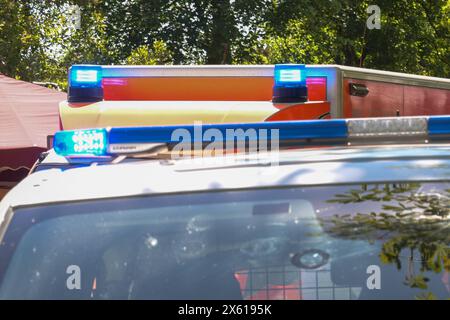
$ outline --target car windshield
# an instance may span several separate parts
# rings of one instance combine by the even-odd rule
[[[298,299],[445,299],[450,297],[450,230],[449,199],[449,182],[419,183],[368,184],[244,190],[119,198],[18,208],[14,213],[0,247],[0,298],[15,299]]]

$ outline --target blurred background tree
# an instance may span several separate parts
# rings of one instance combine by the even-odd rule
[[[0,0],[0,72],[9,76],[30,81],[52,81],[65,88],[67,68],[76,63],[117,64],[260,64],[287,62],[326,64],[337,64],[444,77],[450,77],[450,0],[378,0],[374,3],[368,0],[129,0]],[[381,10],[381,29],[367,30],[366,22],[370,14],[365,11],[370,4],[377,4]],[[72,22],[74,5],[79,7],[80,23],[76,28]]]
[[[165,43],[160,40],[156,40],[151,47],[145,45],[141,45],[131,52],[130,56],[128,56],[126,60],[126,64],[133,65],[153,65],[170,64],[173,60],[172,54]]]

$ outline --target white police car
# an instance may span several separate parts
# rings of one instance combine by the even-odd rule
[[[60,132],[55,135],[54,148],[36,167],[35,171],[9,193],[0,205],[0,299],[391,299],[429,299],[450,297],[450,117],[437,117],[330,120],[204,126],[200,137],[195,126],[99,129]],[[208,149],[206,142],[224,142],[232,128],[253,131],[259,141],[274,142],[268,149],[207,158],[174,160],[173,152],[182,135],[190,142]],[[208,129],[214,129],[213,135],[225,137],[220,141],[204,136]],[[241,140],[251,145],[251,133]],[[185,148],[178,156],[189,153]]]

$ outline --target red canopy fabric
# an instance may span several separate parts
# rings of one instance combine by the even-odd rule
[[[59,102],[66,99],[66,94],[61,92],[30,83],[10,78],[0,74],[0,186],[12,186],[23,178],[27,173],[41,152],[46,150],[47,142],[47,136],[52,135],[59,130],[59,117],[58,106]]]

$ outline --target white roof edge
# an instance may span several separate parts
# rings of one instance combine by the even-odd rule
[[[273,71],[274,65],[154,65],[150,66],[144,65],[138,65],[134,66],[126,65],[115,65],[111,66],[103,66],[103,77],[144,77],[148,76],[155,77],[225,77],[273,77]]]
[[[103,68],[103,76],[107,78],[110,77],[273,77],[273,73],[274,65],[154,65],[150,66],[144,65],[104,65]],[[341,71],[344,77],[367,80],[431,87],[446,89],[450,89],[450,79],[418,75],[396,72],[354,67],[335,65],[305,65],[310,69],[332,69]]]
[[[228,77],[226,76],[235,77],[273,77],[274,73],[274,65],[106,65],[101,67],[103,68],[103,76],[106,77],[162,77]],[[337,69],[341,66],[333,65],[305,65],[309,68],[323,68]]]

